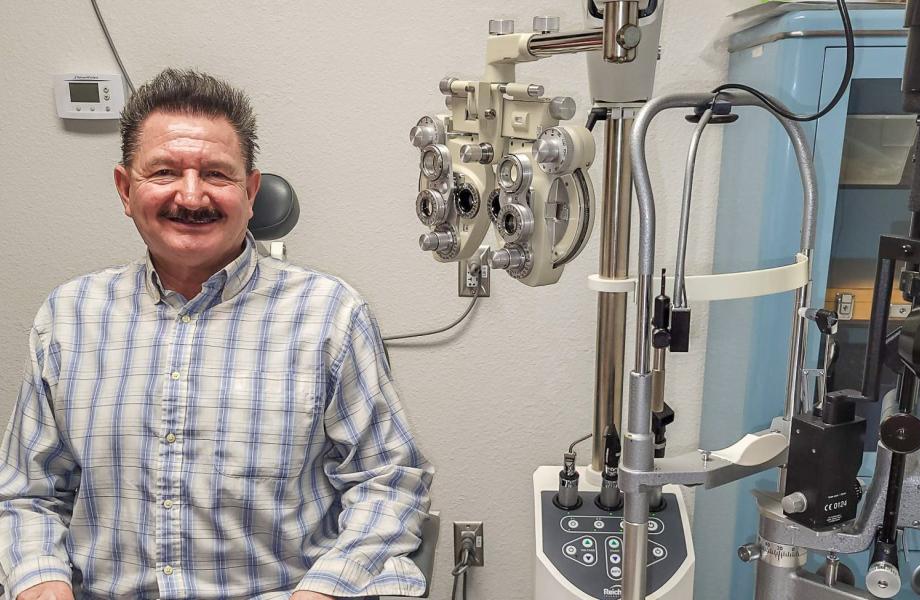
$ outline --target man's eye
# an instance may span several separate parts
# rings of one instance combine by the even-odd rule
[[[210,178],[226,178],[226,176],[223,172],[211,170],[213,171],[207,171],[206,176]]]
[[[156,177],[164,177],[173,175],[173,171],[169,169],[160,169],[154,173],[155,178]]]

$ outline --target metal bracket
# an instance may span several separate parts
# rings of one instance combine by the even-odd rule
[[[490,297],[491,285],[491,270],[487,261],[490,246],[483,246],[479,247],[471,257],[458,262],[458,297],[472,297],[485,298]]]

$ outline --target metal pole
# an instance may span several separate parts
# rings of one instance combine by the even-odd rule
[[[584,30],[585,31],[538,34],[532,36],[528,42],[528,52],[534,57],[545,57],[563,54],[577,53],[589,51],[601,51],[603,47],[603,31],[599,29]]]
[[[605,141],[605,169],[601,221],[600,262],[599,275],[605,278],[626,278],[628,274],[632,193],[632,178],[629,148],[633,120],[623,108],[612,108],[606,124]],[[599,293],[598,300],[596,355],[595,403],[592,469],[602,473],[604,466],[604,434],[608,426],[615,425],[617,432],[622,433],[622,409],[625,356],[626,319],[628,295],[624,293]]]

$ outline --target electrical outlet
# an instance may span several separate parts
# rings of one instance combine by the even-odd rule
[[[491,270],[488,264],[487,259],[489,250],[489,246],[481,246],[474,255],[467,259],[459,261],[458,286],[458,297],[472,297],[476,294],[477,282],[478,280],[478,298],[490,297]]]
[[[464,539],[470,539],[473,543],[473,553],[471,562],[471,566],[484,566],[484,548],[483,525],[483,521],[459,521],[454,523],[454,553],[455,559],[459,558],[462,552]]]

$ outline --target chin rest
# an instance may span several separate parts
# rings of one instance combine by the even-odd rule
[[[253,215],[247,227],[257,241],[270,241],[280,239],[289,233],[298,222],[300,211],[297,196],[293,188],[284,178],[274,174],[262,173],[261,184],[253,205]]]

